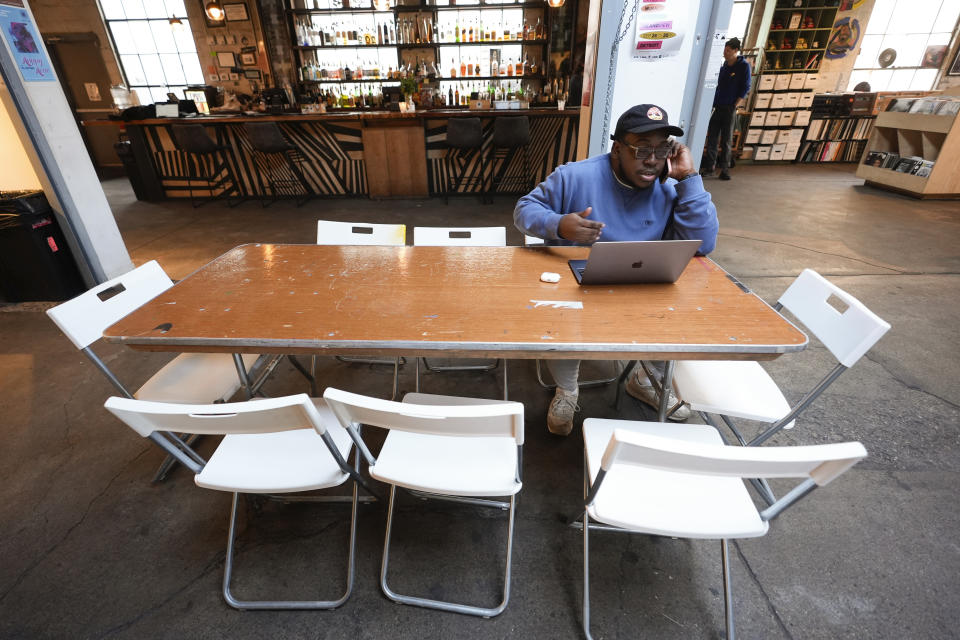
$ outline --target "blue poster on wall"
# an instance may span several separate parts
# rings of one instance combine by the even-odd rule
[[[20,0],[0,0],[0,31],[18,66],[24,82],[39,81],[56,81],[53,68],[42,46],[38,31],[31,15]]]

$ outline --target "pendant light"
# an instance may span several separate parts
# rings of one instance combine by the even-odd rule
[[[205,12],[208,18],[213,21],[218,22],[224,20],[224,11],[222,6],[218,0],[213,0],[205,5]]]
[[[549,7],[554,8],[558,8],[563,6],[565,2],[565,0],[547,0],[547,3]]]

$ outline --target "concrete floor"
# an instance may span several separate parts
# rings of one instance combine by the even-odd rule
[[[943,638],[960,636],[960,509],[960,437],[960,340],[956,320],[960,290],[960,205],[954,202],[922,202],[863,187],[848,166],[738,166],[731,182],[708,181],[721,214],[721,237],[713,258],[771,302],[803,267],[812,267],[865,303],[894,326],[878,345],[807,411],[795,430],[778,437],[777,443],[815,443],[858,438],[871,453],[866,461],[777,520],[766,537],[737,543],[731,552],[738,630],[743,638]],[[505,613],[490,621],[396,605],[381,595],[378,581],[384,510],[364,505],[360,519],[357,577],[353,596],[341,609],[325,612],[236,612],[219,595],[230,496],[197,488],[182,469],[161,485],[149,481],[162,453],[106,414],[101,405],[112,389],[34,305],[0,305],[0,610],[0,638],[580,638],[581,535],[559,523],[560,514],[575,513],[582,488],[582,438],[547,435],[543,419],[551,394],[536,385],[531,362],[510,363],[510,392],[526,408],[525,482],[518,509],[512,597]],[[135,264],[155,258],[178,279],[237,244],[248,242],[313,242],[316,218],[442,225],[508,225],[510,244],[521,242],[511,223],[512,199],[498,198],[493,207],[475,202],[320,200],[298,209],[289,203],[193,209],[186,203],[139,203],[123,180],[104,185]],[[592,539],[594,633],[597,638],[718,638],[724,636],[718,543],[597,533]],[[495,603],[505,523],[503,515],[406,499],[402,503],[391,576],[397,590]],[[342,508],[257,503],[255,517],[243,517],[235,590],[245,597],[316,597],[340,593],[348,511]],[[809,348],[766,365],[793,402],[832,364],[828,351],[813,340]],[[384,395],[391,379],[387,368],[324,362],[322,381],[355,391]],[[168,358],[99,344],[98,351],[121,378],[136,386]],[[429,376],[426,391],[497,397],[499,374]],[[628,399],[619,415],[610,406],[612,387],[583,391],[582,416],[652,419],[652,411]],[[285,363],[266,389],[272,396],[304,390],[303,380]],[[411,367],[404,368],[403,388],[413,388]],[[209,454],[216,442],[208,437],[200,449]]]

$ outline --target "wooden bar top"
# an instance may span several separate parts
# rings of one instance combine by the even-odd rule
[[[139,120],[95,120],[83,121],[83,126],[160,125],[187,123],[195,123],[208,125],[221,124],[241,124],[245,122],[257,122],[338,121],[404,120],[417,121],[427,119],[444,119],[454,117],[489,117],[525,115],[532,116],[555,116],[570,117],[579,116],[579,108],[571,107],[560,110],[552,107],[514,110],[492,109],[479,110],[457,109],[446,109],[424,110],[407,113],[382,110],[373,111],[345,110],[331,110],[325,113],[313,113],[307,114],[287,113],[279,114],[259,113],[227,114],[178,118],[154,118]]]
[[[386,247],[248,244],[227,252],[105,331],[105,339],[145,350],[182,351],[413,355],[526,358],[645,359],[769,359],[805,348],[807,337],[708,258],[693,258],[676,284],[577,286],[566,260],[585,257],[586,248],[456,247]],[[560,283],[548,284],[538,279],[545,270],[560,273]]]

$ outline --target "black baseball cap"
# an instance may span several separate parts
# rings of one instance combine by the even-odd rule
[[[667,112],[659,106],[651,104],[641,104],[633,107],[621,115],[617,122],[614,134],[610,137],[614,140],[622,140],[627,133],[644,133],[656,130],[664,130],[669,135],[684,136],[684,131],[678,127],[669,124]]]

